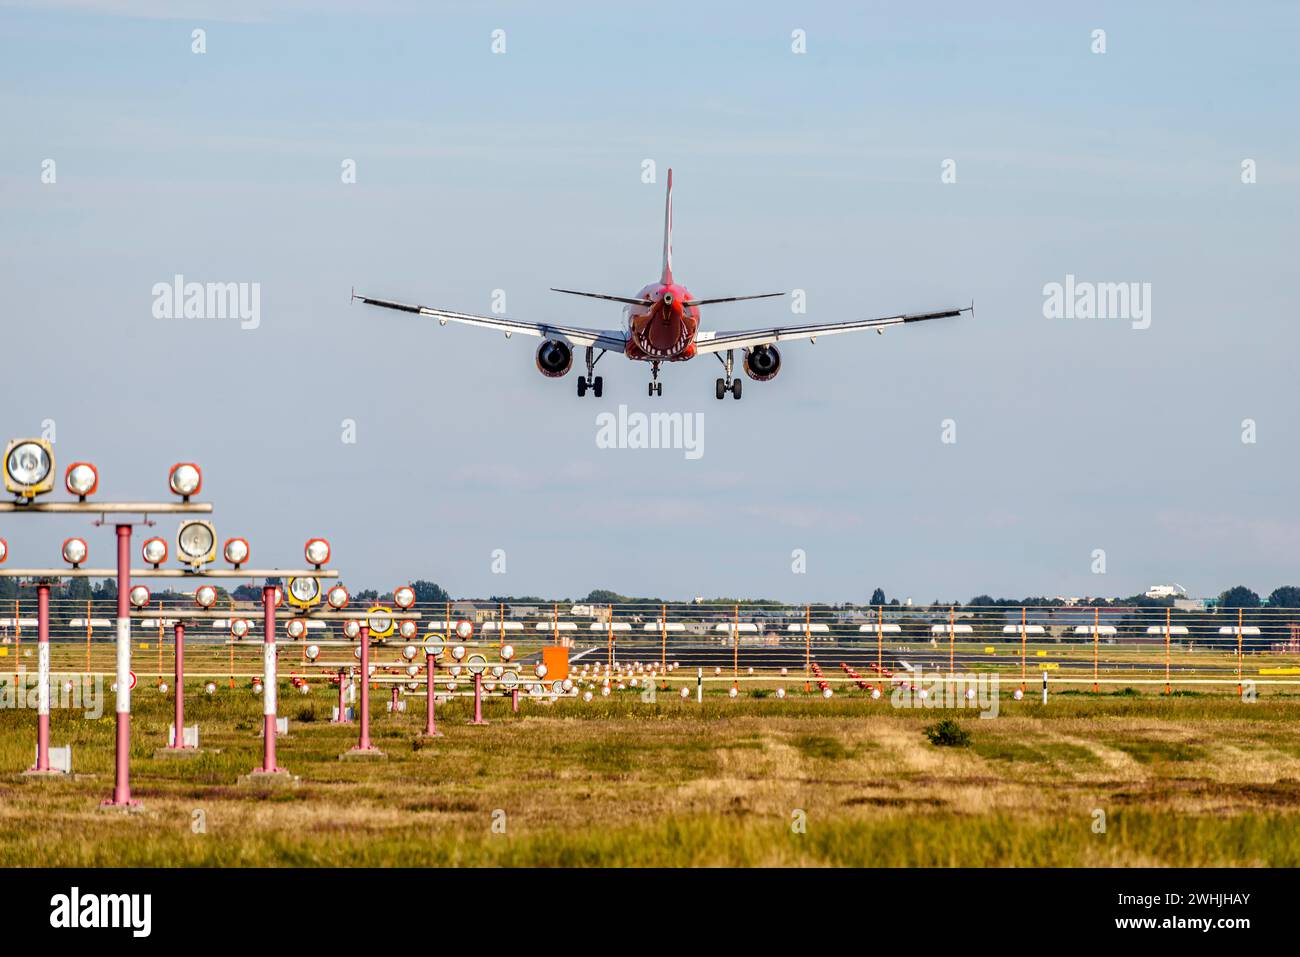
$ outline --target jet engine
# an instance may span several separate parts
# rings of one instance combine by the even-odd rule
[[[747,351],[744,361],[744,370],[750,378],[759,381],[767,381],[773,379],[779,372],[781,365],[780,353],[774,345],[759,345]]]
[[[573,351],[567,343],[559,340],[544,340],[539,346],[536,353],[536,364],[539,371],[545,376],[553,378],[563,377],[570,371],[573,361]]]

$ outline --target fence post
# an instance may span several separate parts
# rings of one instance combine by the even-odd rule
[[[1048,675],[1047,671],[1042,671],[1042,703],[1046,706],[1048,698]]]
[[[702,667],[697,668],[697,703],[702,704],[703,684],[703,670]]]

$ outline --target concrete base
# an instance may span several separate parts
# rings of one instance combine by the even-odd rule
[[[202,748],[194,748],[164,748],[156,750],[153,756],[156,759],[173,758],[186,758],[197,755],[208,753],[215,754],[220,753],[220,749]]]
[[[72,775],[67,772],[59,770],[39,770],[32,768],[21,772],[22,777],[30,779],[49,779],[72,780]]]
[[[445,736],[441,731],[437,731],[432,734],[427,734],[422,732],[418,737],[425,739],[440,738]]]
[[[339,755],[339,759],[344,761],[351,760],[387,760],[387,754],[376,748],[373,747],[367,750],[362,750],[358,748],[354,748]]]
[[[108,801],[103,802],[98,805],[98,810],[105,813],[128,814],[134,814],[143,812],[144,808],[140,801],[136,800],[132,800],[127,804],[114,804]]]
[[[299,784],[300,779],[284,769],[269,771],[255,769],[248,774],[239,777],[237,783],[242,786],[250,786],[270,788],[277,787],[293,787]]]

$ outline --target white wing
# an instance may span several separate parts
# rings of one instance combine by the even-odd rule
[[[734,349],[747,349],[757,346],[798,339],[814,339],[821,336],[875,329],[879,331],[891,326],[934,319],[957,317],[966,312],[973,313],[973,304],[966,308],[927,313],[905,314],[871,319],[819,324],[809,324],[748,330],[702,333],[696,339],[696,353],[714,353]]]
[[[522,321],[498,316],[481,316],[357,295],[354,291],[352,298],[367,304],[437,319],[441,322],[453,322],[503,331],[507,336],[516,333],[535,337],[562,340],[573,346],[581,347],[592,346],[600,349],[625,351],[626,335],[622,330],[601,330]]]

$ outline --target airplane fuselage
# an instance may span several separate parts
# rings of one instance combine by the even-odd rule
[[[637,294],[637,298],[651,300],[652,306],[630,305],[624,308],[624,322],[627,335],[625,354],[629,359],[654,362],[667,361],[683,361],[694,357],[696,353],[695,339],[699,328],[699,306],[685,305],[691,301],[690,292],[683,286],[673,282],[655,282],[645,287]]]

